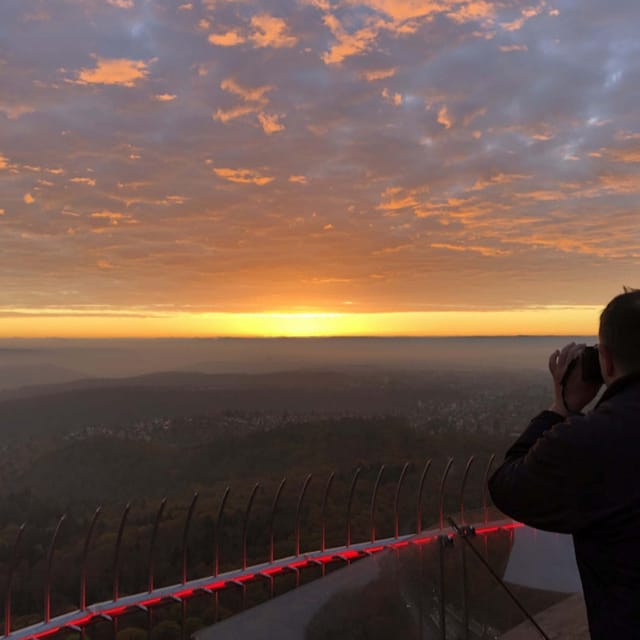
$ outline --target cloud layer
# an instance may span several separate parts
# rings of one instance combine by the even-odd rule
[[[640,84],[639,4],[634,0],[554,0],[489,2],[484,0],[107,0],[25,0],[1,3],[0,102],[0,309],[97,306],[222,311],[315,309],[361,311],[512,308],[556,304],[601,304],[638,276],[640,264],[640,120],[637,89]]]

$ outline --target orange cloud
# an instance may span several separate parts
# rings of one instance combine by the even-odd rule
[[[163,200],[167,204],[175,204],[182,205],[190,199],[188,197],[180,195],[169,195]]]
[[[83,68],[77,74],[77,79],[69,82],[82,85],[98,84],[113,85],[118,85],[128,87],[133,87],[138,81],[146,79],[148,75],[148,66],[146,62],[139,60],[132,60],[124,58],[115,59],[111,59],[96,57],[96,66],[93,68]]]
[[[276,114],[271,115],[262,112],[258,114],[258,119],[262,127],[264,132],[268,135],[284,130],[285,126],[278,120],[279,116]]]
[[[487,20],[493,17],[495,13],[495,9],[494,5],[484,0],[473,0],[466,3],[459,3],[457,7],[447,13],[448,17],[458,23],[462,23]]]
[[[232,47],[242,44],[248,41],[252,42],[255,47],[262,48],[270,47],[277,48],[290,48],[297,44],[298,39],[289,33],[287,24],[284,19],[266,14],[258,14],[251,17],[248,35],[243,35],[238,29],[232,29],[226,32],[208,35],[209,43],[217,46]]]
[[[358,54],[364,46],[365,50],[383,29],[398,37],[415,33],[421,24],[432,20],[437,13],[445,15],[455,22],[462,23],[492,19],[495,13],[495,8],[493,4],[484,0],[347,0],[348,4],[371,9],[379,14],[383,14],[384,18],[375,22],[373,27],[363,30],[352,35],[356,39],[338,38],[338,48],[329,52],[327,62],[341,62],[333,57],[353,55],[350,51],[350,47],[354,47],[353,51]],[[364,39],[369,40],[366,44]]]
[[[220,83],[220,87],[224,90],[239,96],[243,98],[245,101],[254,102],[258,102],[265,105],[268,101],[266,98],[265,94],[273,89],[273,87],[269,85],[265,85],[254,88],[250,88],[242,86],[236,82],[233,78],[226,78]]]
[[[628,163],[640,163],[640,147],[633,147],[629,148],[608,149],[604,151],[608,157],[617,162]]]
[[[537,190],[517,193],[516,196],[518,198],[544,202],[566,200],[569,194],[559,190],[543,189],[539,189]]]
[[[463,122],[464,126],[468,126],[476,119],[483,116],[487,114],[487,109],[483,107],[474,110],[469,113],[463,118]],[[478,136],[474,136],[477,138]]]
[[[303,184],[307,184],[307,180],[306,176],[302,175],[290,175],[288,181],[294,183]]]
[[[396,74],[398,68],[391,68],[387,69],[383,69],[367,71],[363,72],[363,76],[366,80],[370,82],[378,80],[385,79],[392,77]]]
[[[397,23],[429,16],[442,10],[443,6],[442,2],[430,0],[349,0],[349,4],[354,4],[368,7],[385,14]]]
[[[213,118],[224,123],[243,116],[256,113],[258,121],[264,132],[268,135],[284,130],[285,126],[279,121],[280,116],[277,114],[268,114],[262,109],[269,104],[269,100],[266,96],[267,92],[271,91],[273,87],[268,85],[252,88],[242,86],[236,82],[233,78],[227,78],[221,82],[220,87],[224,90],[238,96],[243,100],[243,104],[237,105],[226,110],[219,108],[214,115]]]
[[[446,129],[450,129],[453,124],[453,120],[448,110],[447,105],[442,105],[438,112],[437,122],[443,125]]]
[[[107,0],[107,3],[113,6],[120,8],[126,9],[130,9],[134,7],[134,0]]]
[[[389,90],[385,87],[380,94],[388,101],[392,103],[396,106],[400,106],[403,101],[403,96],[399,93],[390,94]]]
[[[219,46],[230,47],[236,46],[247,41],[237,30],[231,30],[227,32],[219,34],[210,34],[208,37],[208,43]]]
[[[394,211],[410,207],[414,207],[418,205],[414,192],[403,193],[403,189],[396,187],[395,188],[389,187],[381,194],[382,202],[377,207],[378,209],[388,211]]]
[[[547,141],[553,139],[553,134],[549,133],[535,133],[530,136],[532,140],[541,141]]]
[[[605,191],[610,191],[626,194],[640,192],[640,181],[638,178],[637,174],[624,174],[622,175],[610,175],[600,176],[599,181]]]
[[[0,170],[4,170],[9,168],[9,165],[8,158],[1,153],[0,154]]]
[[[336,42],[322,57],[325,64],[338,64],[348,57],[365,52],[371,47],[379,32],[379,28],[372,26],[365,27],[353,33],[347,33],[338,19],[334,15],[328,14],[323,17],[323,22],[329,29],[336,40]]]
[[[128,222],[128,223],[132,221],[132,217],[124,214],[120,212],[114,212],[105,210],[92,213],[90,217],[94,219],[104,219],[108,220],[111,225],[117,225],[121,222]]]
[[[614,137],[618,140],[640,140],[640,133],[627,131],[618,131]]]
[[[322,11],[328,11],[332,8],[329,0],[303,0],[304,3],[313,6]]]
[[[73,183],[84,184],[88,186],[92,186],[92,187],[96,185],[96,180],[92,178],[84,177],[74,177],[69,180]]]
[[[156,94],[154,97],[155,100],[161,102],[169,102],[175,100],[177,96],[174,94],[165,93],[163,94]]]
[[[0,104],[0,111],[6,115],[8,119],[13,120],[20,118],[23,115],[29,114],[35,112],[35,109],[31,106],[27,105],[15,104],[10,105],[8,104]]]
[[[541,14],[546,4],[544,0],[536,7],[526,7],[521,10],[521,17],[518,18],[510,22],[501,23],[501,27],[505,30],[511,32],[520,30],[528,20]]]
[[[512,45],[505,45],[499,46],[499,50],[506,53],[510,52],[521,51],[528,51],[528,46],[525,44],[518,45],[514,44]]]
[[[248,169],[215,168],[214,168],[213,171],[220,177],[231,182],[245,184],[254,184],[259,186],[263,186],[273,181],[274,177],[262,175],[262,174],[256,171]]]
[[[149,186],[154,183],[150,181],[131,181],[129,182],[120,182],[116,185],[120,189],[131,189],[135,190]]]
[[[215,113],[212,117],[215,119],[225,123],[242,116],[256,112],[256,106],[244,104],[228,109],[217,109]]]
[[[473,191],[483,190],[491,186],[508,184],[515,181],[531,178],[531,175],[521,174],[511,174],[499,173],[486,180],[478,180],[471,189]]]
[[[252,16],[251,26],[255,29],[250,38],[257,47],[265,47],[286,48],[295,46],[297,42],[297,38],[288,34],[288,28],[286,23],[283,19],[265,14]]]
[[[459,245],[448,243],[433,243],[428,246],[437,249],[445,249],[450,251],[463,252],[472,252],[480,254],[487,257],[492,257],[507,256],[511,254],[511,251],[488,246],[470,245],[464,244]]]
[[[35,202],[35,198],[33,197],[31,193],[26,193],[23,197],[23,201],[27,204],[32,204]]]
[[[625,252],[621,252],[616,249],[612,251],[604,247],[598,247],[596,243],[586,239],[557,234],[552,232],[548,233],[536,233],[528,236],[512,238],[510,241],[516,244],[523,244],[529,246],[545,247],[557,250],[566,253],[577,253],[587,255],[593,255],[601,257],[623,257]]]

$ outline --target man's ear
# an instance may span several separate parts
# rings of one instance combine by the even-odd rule
[[[601,371],[604,379],[607,384],[617,376],[617,370],[615,365],[609,348],[602,344],[598,344],[598,352]]]

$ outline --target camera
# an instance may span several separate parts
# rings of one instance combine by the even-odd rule
[[[599,362],[598,350],[596,346],[586,346],[580,356],[580,361],[582,377],[582,380],[587,383],[600,384],[600,385],[604,383]]]

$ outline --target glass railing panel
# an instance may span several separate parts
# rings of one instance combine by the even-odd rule
[[[277,637],[304,640],[308,639],[387,638],[391,637],[418,638],[421,623],[425,629],[434,627],[429,620],[431,606],[425,607],[429,600],[423,597],[421,566],[416,560],[422,556],[425,565],[431,565],[433,560],[428,558],[431,549],[407,548],[400,551],[384,551],[342,566],[328,567],[324,579],[303,584],[298,588],[224,621],[211,628],[199,630],[194,636],[198,640],[251,637],[255,640]],[[425,639],[438,636],[424,635]]]
[[[580,591],[580,583],[574,558],[571,537],[537,531],[514,523],[503,528],[479,527],[464,539],[456,537],[452,555],[456,560],[448,565],[447,579],[451,584],[447,589],[447,611],[453,625],[463,630],[463,636],[456,631],[447,638],[495,638],[525,622],[524,629],[529,626],[533,637],[544,637],[536,625],[540,626],[537,615]]]
[[[307,583],[296,589],[221,622],[213,627],[195,632],[195,640],[218,640],[227,638],[250,637],[254,640],[273,638],[275,633],[281,638],[305,640],[328,640],[361,638],[374,640],[399,637],[409,640],[437,640],[443,637],[444,620],[450,627],[447,637],[462,637],[460,624],[455,625],[446,606],[442,606],[446,597],[442,575],[450,573],[455,576],[457,558],[453,547],[446,545],[442,547],[438,539],[432,537],[419,543],[413,542],[394,550],[387,550],[328,571],[323,579]]]
[[[305,584],[303,579],[301,587],[195,634],[196,640],[242,637],[267,638],[277,629],[279,637],[306,640],[361,638],[373,640],[396,637],[427,640],[494,639],[526,622],[532,638],[545,637],[536,630],[540,613],[561,602],[581,589],[569,537],[535,531],[504,519],[500,522],[478,523],[475,531],[467,529],[465,539],[450,531],[445,535],[413,540],[399,549],[383,551],[339,568],[329,569],[325,578]],[[527,622],[529,614],[535,619],[535,623]]]

